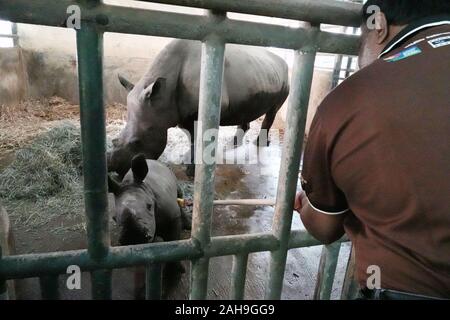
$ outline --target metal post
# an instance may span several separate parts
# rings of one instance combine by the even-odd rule
[[[145,297],[146,295],[146,300],[160,300],[162,291],[162,267],[161,263],[151,263],[146,268],[146,291]]]
[[[8,300],[8,292],[7,283],[5,279],[1,277],[0,278],[0,300]],[[2,256],[2,247],[0,243],[0,262],[1,264]]]
[[[331,296],[332,288],[335,276],[336,269],[341,245],[340,243],[334,243],[334,244],[323,247],[321,256],[319,264],[319,268],[318,273],[314,295],[314,300],[329,300]]]
[[[355,253],[353,245],[350,250],[350,254],[347,261],[346,270],[341,293],[341,300],[353,300],[357,298],[359,289],[359,285],[356,279]]]
[[[214,34],[210,34],[205,40],[202,45],[201,69],[199,103],[199,118],[197,139],[196,160],[195,158],[196,168],[194,187],[194,200],[192,234],[192,238],[199,243],[202,249],[210,243],[211,219],[213,210],[214,188],[216,160],[215,158],[217,146],[218,136],[213,137],[211,140],[207,139],[203,139],[205,132],[209,130],[218,130],[220,122],[221,96],[224,62],[225,44],[222,39]],[[190,299],[206,299],[209,263],[209,258],[201,258],[192,262],[191,271],[191,286]],[[226,17],[226,14],[215,14],[209,11],[209,16],[212,20],[217,22]],[[213,159],[205,159],[204,150],[212,151],[213,152],[209,155]]]
[[[88,251],[91,258],[96,261],[101,260],[108,255],[110,242],[109,229],[109,220],[107,198],[106,134],[105,123],[105,115],[103,103],[103,67],[102,63],[103,53],[103,34],[97,30],[95,23],[82,21],[81,30],[77,30],[77,42],[79,73],[80,112],[82,140],[84,188],[85,206],[87,221]],[[92,271],[92,294],[94,299],[111,299],[111,272],[107,270]]]
[[[19,45],[19,41],[17,29],[17,25],[16,23],[12,23],[12,31],[13,41],[13,45],[14,47],[18,47]]]
[[[307,113],[309,102],[311,85],[313,76],[316,51],[314,47],[307,47],[295,52],[292,83],[288,110],[288,119],[278,183],[277,200],[273,222],[273,233],[280,243],[279,249],[271,253],[269,281],[266,290],[266,298],[271,300],[280,299],[282,288],[289,241],[295,195],[304,135]],[[319,27],[312,27],[311,30],[319,31]]]
[[[245,293],[245,284],[247,268],[248,258],[248,254],[244,253],[233,256],[232,278],[231,297],[232,300],[243,300]]]

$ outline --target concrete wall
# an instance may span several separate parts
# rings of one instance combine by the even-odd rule
[[[54,95],[60,96],[74,103],[78,103],[77,59],[76,54],[76,35],[74,30],[70,29],[31,25],[19,24],[17,30],[22,51],[14,49],[6,54],[0,54],[0,71],[2,75],[2,80],[0,86],[0,103],[13,103],[25,98],[48,97]],[[105,33],[104,38],[104,90],[106,103],[116,102],[125,103],[126,99],[126,92],[120,85],[117,79],[117,74],[121,73],[135,83],[144,74],[157,55],[171,39],[136,35]],[[203,10],[165,5],[121,0],[110,0],[105,2],[115,5],[123,5],[148,9],[164,10],[192,14],[203,14]],[[322,99],[324,92],[328,92],[329,84],[331,78],[330,74],[318,71],[315,75],[311,100],[312,105],[310,109],[314,111],[318,101]],[[274,23],[292,26],[298,26],[299,22],[287,20],[230,13],[229,17],[235,19],[242,19],[268,23]],[[285,59],[291,67],[292,57],[292,51],[271,48],[271,50]],[[283,128],[286,115],[286,107],[282,108],[274,127]]]

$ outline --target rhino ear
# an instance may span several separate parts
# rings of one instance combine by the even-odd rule
[[[151,84],[144,90],[145,98],[146,99],[148,100],[160,97],[166,86],[166,79],[161,77],[159,77]]]
[[[124,88],[129,92],[134,89],[134,84],[129,81],[122,76],[123,75],[118,74],[118,77],[119,81]]]
[[[132,158],[131,168],[132,168],[133,175],[135,182],[140,183],[144,180],[148,173],[148,167],[144,154],[140,154]]]
[[[121,186],[119,182],[109,174],[108,175],[108,191],[109,193],[118,194],[121,188]]]

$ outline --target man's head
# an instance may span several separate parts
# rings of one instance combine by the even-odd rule
[[[361,47],[359,55],[359,62],[360,68],[367,66],[377,59],[387,44],[406,26],[420,19],[432,16],[446,14],[450,14],[450,0],[369,0],[363,5],[362,20],[362,24]]]

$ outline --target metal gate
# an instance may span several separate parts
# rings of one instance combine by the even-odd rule
[[[321,0],[264,0],[242,1],[214,0],[168,0],[146,1],[208,9],[207,14],[202,16],[107,5],[98,0],[0,0],[0,18],[15,22],[64,27],[69,5],[81,6],[81,27],[77,32],[77,42],[85,204],[87,224],[88,250],[83,250],[9,256],[0,257],[0,294],[5,292],[5,281],[9,279],[39,277],[43,298],[58,298],[58,275],[65,274],[68,265],[78,265],[82,271],[91,271],[92,299],[111,299],[111,273],[112,269],[180,260],[191,260],[190,299],[206,299],[209,259],[213,257],[233,255],[231,299],[243,299],[248,255],[256,252],[271,251],[270,266],[265,299],[280,299],[287,255],[289,249],[320,245],[305,230],[290,231],[308,105],[316,52],[352,55],[358,54],[358,36],[328,33],[320,30],[321,23],[358,27],[361,5],[349,2]],[[286,127],[272,232],[242,235],[211,237],[211,219],[213,211],[213,196],[215,164],[196,164],[192,236],[188,240],[121,247],[110,247],[107,195],[106,139],[102,76],[103,32],[113,32],[190,39],[202,41],[199,118],[200,130],[219,129],[221,89],[225,43],[278,47],[295,50],[295,54]],[[329,300],[331,292],[340,246],[340,242],[323,248],[315,297]],[[226,11],[283,18],[309,22],[307,27],[296,28],[227,19]],[[155,276],[153,268],[147,267],[147,298],[158,297],[160,288],[149,285]],[[203,150],[207,147],[216,147],[217,141],[205,142],[198,134],[197,145]]]

